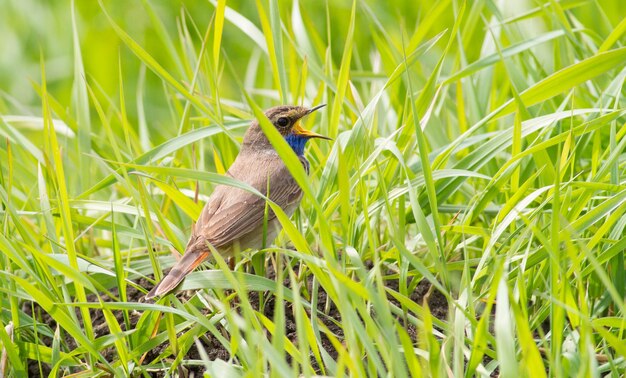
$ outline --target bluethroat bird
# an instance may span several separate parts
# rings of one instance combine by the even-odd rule
[[[164,278],[146,295],[147,299],[167,294],[174,289],[181,281],[210,255],[209,244],[224,257],[231,257],[236,250],[261,248],[264,238],[265,208],[266,204],[264,199],[245,190],[225,185],[217,185],[214,190],[195,225],[183,256]],[[235,179],[248,184],[266,196],[269,184],[269,199],[281,207],[288,216],[292,215],[302,199],[302,190],[292,176],[259,125],[258,121],[254,120],[244,136],[240,152],[226,174]],[[331,139],[303,128],[300,122],[302,118],[325,105],[321,105],[311,108],[289,105],[271,107],[264,114],[281,134],[294,151],[308,174],[309,164],[304,155],[304,149],[308,140],[312,138]],[[267,218],[266,241],[272,242],[280,229],[280,223],[274,214],[270,211]]]

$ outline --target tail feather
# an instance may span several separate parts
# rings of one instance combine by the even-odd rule
[[[209,250],[205,248],[204,250],[194,249],[186,252],[181,259],[159,283],[146,295],[146,299],[151,299],[157,296],[163,296],[176,288],[182,280],[209,256]]]

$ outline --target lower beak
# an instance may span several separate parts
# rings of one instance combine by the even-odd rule
[[[298,121],[292,130],[293,130],[294,134],[299,135],[301,135],[310,138],[317,138],[329,140],[333,139],[326,136],[321,135],[305,129],[301,126],[300,121]],[[322,104],[307,110],[309,111],[305,114],[307,115],[325,106],[326,106],[326,104]]]
[[[304,129],[301,125],[299,121],[293,128],[292,131],[293,129],[294,134],[299,135],[305,136],[309,138],[317,138],[329,140],[332,140],[332,138],[318,134],[309,130]]]

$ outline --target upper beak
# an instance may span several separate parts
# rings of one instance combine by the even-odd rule
[[[332,140],[332,138],[315,133],[309,130],[304,129],[301,125],[300,121],[298,121],[293,128],[293,132],[297,135],[302,135],[311,138],[319,138],[328,140]],[[326,104],[322,104],[307,110],[305,114],[302,116],[305,116],[325,106],[326,106]]]
[[[326,106],[326,104],[321,104],[319,105],[314,107],[308,110],[306,114],[309,114],[317,110]]]

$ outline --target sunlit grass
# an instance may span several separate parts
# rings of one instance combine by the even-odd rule
[[[620,2],[569,1],[523,4],[515,11],[490,4],[447,1],[418,5],[408,1],[393,7],[376,2],[259,1],[253,3],[223,1],[164,5],[148,2],[77,3],[66,9],[52,4],[37,4],[55,39],[33,24],[34,41],[23,42],[24,53],[15,55],[13,76],[0,75],[0,235],[0,344],[6,357],[0,368],[9,377],[32,374],[145,376],[205,371],[211,376],[490,376],[620,376],[626,372],[626,285],[626,193],[623,152],[626,142],[624,15]],[[269,137],[305,193],[300,210],[290,219],[271,203],[285,230],[272,247],[239,255],[233,270],[219,257],[188,277],[179,289],[187,293],[148,303],[141,299],[184,248],[192,225],[215,184],[247,187],[223,174],[235,158],[245,127],[266,108],[281,103],[329,106],[306,120],[306,127],[335,138],[333,142],[311,142],[306,151],[312,169],[308,178],[286,143],[263,121]],[[15,1],[1,17],[6,44],[36,21],[27,17],[29,3]],[[54,27],[55,16],[72,26],[67,34]]]

